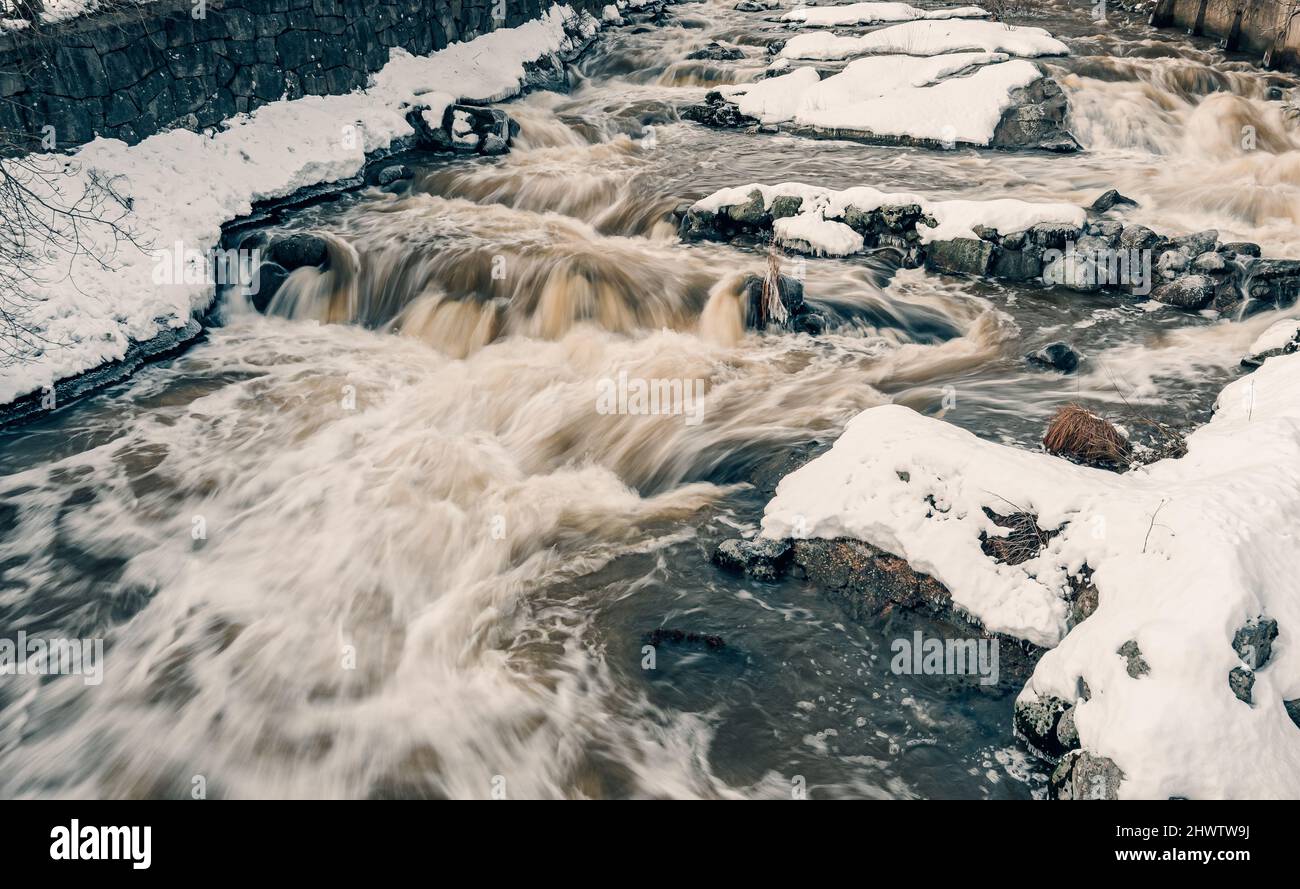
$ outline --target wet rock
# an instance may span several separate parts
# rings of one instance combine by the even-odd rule
[[[1149,674],[1150,670],[1149,666],[1142,656],[1136,640],[1129,640],[1121,645],[1117,650],[1118,654],[1127,660],[1126,671],[1131,678],[1137,678]]]
[[[807,311],[803,296],[804,292],[802,283],[796,279],[781,274],[778,279],[778,294],[787,313],[786,326],[793,328],[793,322]],[[746,325],[756,330],[767,325],[760,323],[760,308],[762,301],[764,278],[758,275],[749,275],[742,284],[742,293],[746,307]]]
[[[1239,272],[1239,287],[1241,292],[1253,299],[1279,306],[1285,306],[1294,303],[1300,294],[1300,260],[1269,260],[1256,258],[1248,260]]]
[[[1037,351],[1026,355],[1026,360],[1031,364],[1049,368],[1065,373],[1070,373],[1076,370],[1079,364],[1080,355],[1067,343],[1059,342],[1050,343]]]
[[[763,194],[757,188],[748,194],[746,203],[724,206],[720,211],[733,221],[744,227],[757,228],[769,222],[771,218],[766,209]]]
[[[1261,249],[1259,245],[1251,242],[1230,242],[1219,245],[1218,251],[1227,255],[1233,256],[1250,257],[1257,258],[1261,256]]]
[[[688,54],[685,59],[693,60],[730,61],[744,58],[744,52],[737,47],[724,45],[715,41],[712,41],[705,46]]]
[[[1056,738],[1059,746],[1066,751],[1080,748],[1080,740],[1076,724],[1074,707],[1070,707],[1061,716],[1056,729]]]
[[[995,252],[989,274],[994,278],[1013,281],[1027,281],[1039,278],[1043,273],[1042,252],[1036,248],[1024,249],[1005,249],[1005,243],[1014,240],[1010,237],[1002,237],[999,242],[1003,247]]]
[[[1063,744],[1058,731],[1063,717],[1072,710],[1073,705],[1059,698],[1048,695],[1042,697],[1016,700],[1013,710],[1013,730],[1037,751],[1048,758],[1054,760],[1062,756],[1072,748]]]
[[[308,233],[295,233],[274,238],[266,251],[266,258],[290,271],[305,266],[324,266],[328,260],[328,244],[323,237]]]
[[[1235,697],[1247,704],[1253,706],[1253,693],[1254,675],[1252,671],[1241,667],[1233,667],[1229,674],[1228,681],[1229,687]]]
[[[1003,113],[990,142],[990,147],[1008,149],[1036,149],[1062,153],[1078,151],[1080,146],[1065,126],[1068,104],[1061,88],[1052,78],[1044,76],[1025,87],[1011,90],[1012,105]]]
[[[985,507],[982,512],[996,525],[1009,531],[1006,536],[996,536],[981,532],[981,548],[983,553],[996,561],[1012,565],[1021,564],[1037,556],[1051,539],[1059,533],[1059,529],[1045,531],[1037,526],[1036,516],[1025,511],[1003,516]]]
[[[979,276],[987,276],[996,249],[995,245],[983,240],[968,238],[958,238],[944,241],[935,241],[928,245],[925,261],[926,267],[931,270]]]
[[[1180,250],[1170,250],[1161,254],[1158,259],[1156,268],[1162,277],[1171,280],[1187,268],[1189,261],[1188,255]]]
[[[1104,213],[1116,206],[1138,206],[1138,202],[1123,195],[1115,189],[1110,189],[1103,193],[1090,205],[1089,209],[1096,213]]]
[[[723,541],[713,552],[712,561],[724,570],[745,574],[756,579],[768,581],[776,580],[785,574],[791,562],[792,550],[789,542],[762,538],[748,540],[736,538]]]
[[[1049,797],[1055,799],[1102,799],[1111,800],[1118,799],[1119,787],[1124,777],[1122,772],[1110,758],[1095,755],[1085,750],[1075,750],[1063,755],[1049,781]]]
[[[647,644],[657,647],[666,643],[679,644],[700,644],[710,649],[720,649],[725,647],[725,642],[721,636],[714,634],[706,634],[670,628],[658,628],[645,635],[644,640]]]
[[[680,112],[683,120],[687,120],[718,128],[735,129],[757,126],[760,122],[755,118],[742,114],[734,103],[728,102],[717,90],[706,93],[704,103],[685,107]]]
[[[932,577],[915,571],[905,560],[858,540],[838,538],[834,539],[796,539],[792,541],[794,565],[802,575],[820,586],[831,596],[840,602],[854,620],[868,620],[899,607],[922,610],[937,614],[947,614],[952,599],[945,587]]]
[[[1195,256],[1208,251],[1212,251],[1216,249],[1219,234],[1218,230],[1207,230],[1171,239],[1173,244],[1177,248],[1183,250],[1190,256]]]
[[[376,176],[376,181],[379,186],[388,186],[395,182],[412,178],[414,174],[407,166],[400,164],[396,164],[387,166],[380,170]]]
[[[1125,226],[1120,235],[1119,244],[1121,250],[1130,251],[1140,251],[1153,249],[1161,241],[1161,237],[1148,227],[1135,224]]]
[[[1085,232],[1103,241],[1108,249],[1115,249],[1118,245],[1120,236],[1124,228],[1123,223],[1112,220],[1093,220],[1085,223]]]
[[[1215,251],[1209,251],[1196,256],[1191,263],[1192,270],[1205,274],[1217,274],[1229,271],[1227,262],[1222,253]]]
[[[290,273],[282,266],[273,262],[264,262],[259,265],[256,289],[249,294],[252,304],[258,312],[265,313],[274,297]]]
[[[505,151],[518,131],[518,125],[505,112],[498,109],[472,105],[452,104],[445,108],[437,125],[431,120],[432,113],[427,106],[417,106],[406,113],[406,119],[415,131],[416,145],[421,149],[440,152],[455,151],[465,153],[498,154]]]
[[[777,0],[742,0],[734,6],[735,11],[748,12],[760,12],[775,9],[779,7]]]
[[[1082,229],[1072,225],[1057,223],[1039,223],[1027,230],[1026,237],[1028,242],[1040,248],[1063,250],[1067,245],[1078,241],[1082,233]]]
[[[1271,659],[1272,645],[1279,633],[1277,621],[1271,618],[1259,617],[1249,620],[1235,632],[1232,645],[1234,649],[1243,662],[1252,669],[1257,670],[1266,666]]]
[[[1156,301],[1187,310],[1199,310],[1205,308],[1214,300],[1216,291],[1216,282],[1206,275],[1192,274],[1159,285],[1152,290],[1151,298]]]

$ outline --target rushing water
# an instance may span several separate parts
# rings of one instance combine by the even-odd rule
[[[1119,299],[900,272],[877,257],[806,261],[806,295],[833,323],[824,335],[743,332],[736,318],[736,276],[764,269],[765,255],[725,245],[679,245],[665,212],[726,185],[790,180],[920,191],[935,196],[1089,200],[1113,186],[1143,202],[1132,218],[1169,232],[1214,227],[1283,256],[1300,250],[1300,135],[1275,96],[1296,86],[1172,32],[1154,32],[1116,12],[1105,28],[1090,19],[1091,4],[1042,4],[1030,19],[1069,41],[1076,56],[1048,62],[1072,99],[1072,128],[1089,150],[1076,156],[884,148],[706,129],[676,118],[711,85],[756,78],[783,26],[713,1],[672,7],[666,25],[615,28],[581,62],[570,95],[535,94],[507,106],[523,128],[512,154],[492,161],[420,157],[413,190],[401,197],[370,190],[300,214],[287,224],[329,234],[330,272],[296,272],[263,318],[232,297],[205,344],[40,422],[6,432],[0,459],[0,624],[6,632],[106,639],[104,683],[8,676],[0,688],[0,792],[4,795],[187,796],[201,775],[209,796],[788,796],[801,781],[815,797],[1016,797],[1042,793],[1044,770],[1010,735],[1011,705],[1028,665],[1007,650],[996,686],[947,676],[894,676],[887,670],[893,638],[954,630],[907,613],[856,624],[814,587],[795,580],[763,585],[719,573],[707,558],[717,541],[752,529],[779,474],[829,443],[854,413],[892,399],[944,417],[985,437],[1033,447],[1048,414],[1065,399],[1136,405],[1164,420],[1200,423],[1246,346],[1276,313],[1233,324]],[[699,381],[707,393],[700,417],[611,415],[597,410],[598,387],[619,377]],[[1078,376],[1028,371],[1020,356],[1053,339],[1069,339],[1088,357]],[[646,635],[659,627],[722,635],[726,646],[664,642],[646,670]],[[686,54],[714,38],[748,47],[738,62],[685,61]],[[1256,150],[1241,151],[1242,127],[1254,127]]]

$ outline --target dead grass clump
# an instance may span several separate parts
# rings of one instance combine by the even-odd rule
[[[1060,409],[1052,419],[1044,436],[1043,444],[1048,453],[1093,467],[1117,470],[1127,465],[1132,454],[1128,440],[1111,422],[1078,404],[1067,404]]]

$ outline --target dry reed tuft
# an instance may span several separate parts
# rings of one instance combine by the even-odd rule
[[[1130,461],[1131,449],[1128,440],[1111,422],[1080,405],[1071,403],[1062,407],[1052,419],[1044,436],[1043,444],[1048,453],[1094,467],[1114,469],[1122,468]]]

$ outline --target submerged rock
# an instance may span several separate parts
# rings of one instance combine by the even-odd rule
[[[1032,364],[1053,369],[1065,373],[1071,373],[1078,368],[1080,356],[1069,344],[1059,341],[1050,343],[1037,351],[1026,355],[1026,360]]]
[[[685,59],[693,60],[730,61],[744,58],[744,52],[737,47],[724,45],[716,41],[712,41],[705,46],[688,54]]]
[[[711,561],[725,570],[745,574],[760,580],[770,581],[777,580],[787,572],[793,554],[789,542],[764,538],[749,540],[737,538],[723,541],[714,551]]]

